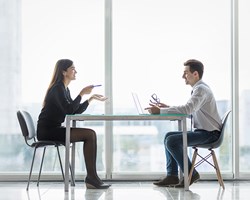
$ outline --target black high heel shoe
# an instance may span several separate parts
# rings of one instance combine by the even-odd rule
[[[86,176],[85,182],[87,189],[106,189],[110,187],[112,185],[103,183],[101,184],[99,183],[94,180],[92,180],[87,177]]]

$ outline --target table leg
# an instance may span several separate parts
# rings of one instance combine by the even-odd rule
[[[186,191],[189,190],[188,175],[188,160],[187,147],[188,149],[187,144],[187,129],[186,118],[183,118],[182,122],[183,136],[183,154],[184,170],[184,187]]]
[[[65,180],[64,184],[65,192],[68,192],[69,190],[69,161],[70,157],[69,159],[70,151],[70,120],[67,116],[66,118],[66,131],[65,148]]]
[[[178,131],[183,131],[182,122],[181,120],[178,120]],[[183,173],[184,173],[180,167],[179,168],[179,179],[182,180],[183,178]]]
[[[75,186],[75,148],[76,144],[74,143],[72,143],[71,156],[71,167],[72,179],[74,180],[71,180],[71,186]],[[76,121],[73,121],[72,126],[73,127],[75,128],[76,126]]]

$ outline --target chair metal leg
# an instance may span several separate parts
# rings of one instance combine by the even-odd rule
[[[60,165],[61,171],[62,173],[63,181],[65,181],[64,173],[62,165],[61,156],[60,155],[59,148],[57,145],[57,151]]]
[[[28,192],[31,177],[34,163],[36,152],[37,148],[34,148],[34,151],[31,165],[30,170],[28,181],[26,189]],[[37,182],[37,186],[39,186],[40,179],[43,165],[45,155],[46,151],[46,147],[44,147],[42,158],[40,166],[38,178]],[[57,145],[57,150],[60,166],[62,174],[63,180],[65,181],[64,173],[63,169],[62,162],[59,150],[59,148]],[[68,167],[70,167],[72,186],[75,186],[75,181],[73,171],[71,165]]]
[[[29,176],[27,185],[26,189],[28,192],[29,186],[29,185],[32,173],[34,161],[36,153],[36,147],[34,150],[31,166]]]
[[[69,166],[71,174],[71,186],[75,186],[75,181],[74,174],[72,168],[72,166],[70,164]]]
[[[62,174],[63,180],[64,182],[65,180],[64,172],[63,168],[60,154],[58,145],[57,147],[57,150],[59,161]],[[73,174],[71,164],[69,167],[70,169],[72,181],[72,186],[75,186],[75,182]]]
[[[216,157],[215,152],[212,150],[210,150],[212,155],[213,161],[214,163],[217,176],[219,182],[221,187],[224,189],[225,189],[224,183],[221,175],[218,163]]]
[[[39,174],[37,184],[38,187],[39,185],[39,183],[42,169],[43,165],[44,158],[46,150],[46,147],[44,147],[42,158],[42,160],[40,166]]]
[[[213,168],[214,166],[215,165],[211,163],[207,160],[213,155],[210,153],[204,157],[202,156],[197,152],[197,154],[201,159],[195,164],[195,168],[196,167],[200,165],[204,162],[205,162],[212,166]]]
[[[75,152],[76,148],[74,147],[76,147],[75,143],[72,143],[71,150],[71,164],[70,168],[71,174],[71,186],[75,186]]]

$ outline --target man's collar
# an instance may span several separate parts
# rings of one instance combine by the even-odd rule
[[[203,83],[202,79],[198,80],[193,86],[193,88],[198,85]]]

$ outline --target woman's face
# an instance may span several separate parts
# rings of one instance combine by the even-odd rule
[[[77,72],[75,69],[75,67],[73,64],[71,67],[67,68],[67,70],[63,72],[64,78],[64,79],[71,80],[75,80],[76,78],[76,76],[75,76]]]

